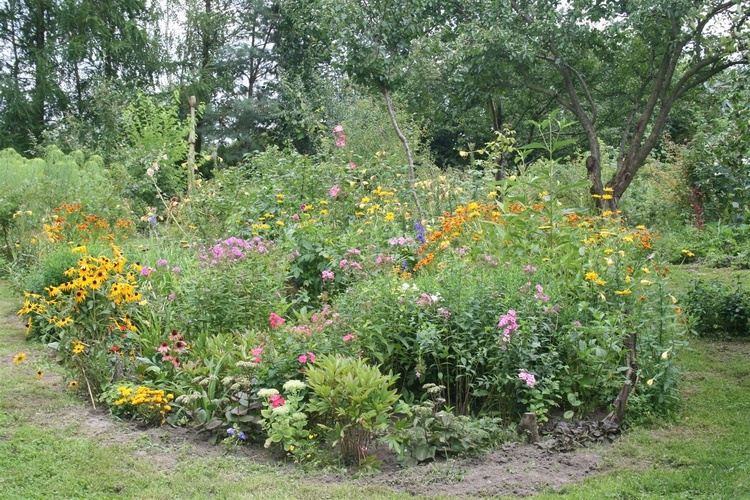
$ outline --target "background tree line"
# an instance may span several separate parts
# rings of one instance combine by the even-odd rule
[[[722,126],[723,142],[735,152],[725,154],[725,162],[738,163],[733,176],[746,177],[747,121],[725,119],[747,108],[748,6],[740,0],[658,0],[565,2],[550,0],[409,0],[397,3],[381,0],[1,0],[0,9],[0,148],[10,147],[27,154],[40,144],[53,141],[68,149],[84,148],[102,155],[107,163],[115,161],[129,142],[124,110],[144,95],[164,104],[175,98],[178,116],[187,115],[187,95],[196,95],[205,106],[199,122],[199,151],[216,152],[232,164],[249,152],[271,145],[292,145],[303,153],[317,152],[322,132],[356,112],[353,104],[359,97],[396,112],[419,136],[410,134],[438,165],[466,167],[468,160],[458,152],[483,146],[507,125],[520,143],[543,144],[540,120],[559,109],[567,126],[557,131],[564,145],[554,155],[584,154],[592,192],[601,208],[614,208],[648,157],[660,153],[665,133],[675,142],[717,140],[706,131]]]

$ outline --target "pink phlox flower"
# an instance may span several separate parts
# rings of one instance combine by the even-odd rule
[[[343,335],[342,339],[345,343],[346,342],[350,341],[354,339],[354,335],[352,334],[348,334],[344,336]]]
[[[332,271],[328,270],[323,270],[321,274],[323,281],[333,280],[335,279],[335,275]]]
[[[164,259],[159,259],[157,262],[157,267],[161,266],[165,266],[168,267],[168,261]]]
[[[519,373],[518,378],[522,380],[529,386],[533,388],[535,386],[536,382],[535,376],[533,374],[529,373],[524,369],[519,369]]]
[[[348,261],[346,259],[342,259],[339,264],[339,268],[343,269],[347,265]]]
[[[581,327],[582,325],[580,321],[573,321],[571,324],[572,326]]]
[[[149,276],[149,275],[153,270],[153,269],[147,266],[143,266],[141,269],[140,274],[145,277]]]
[[[519,327],[518,323],[517,325],[516,311],[511,309],[512,310],[508,310],[507,314],[501,316],[498,325],[498,329],[503,329],[502,336],[503,334],[503,342],[509,342],[511,336]]]
[[[181,267],[177,266],[176,266],[172,268],[172,272],[176,273],[180,273],[181,271]]]
[[[330,188],[329,192],[329,196],[333,198],[336,198],[340,192],[340,188],[336,186],[334,186]]]
[[[308,359],[308,358],[305,354],[298,356],[298,361],[300,364],[304,364],[307,363]]]
[[[556,307],[552,307],[548,308],[549,307],[544,307],[543,310],[543,312],[547,314],[558,315],[559,313]]]
[[[285,320],[275,313],[270,313],[270,326],[273,328],[277,328],[281,326],[285,321]]]
[[[310,363],[315,363],[316,361],[316,355],[313,353],[308,351],[306,354]]]
[[[526,265],[523,270],[527,272],[536,272],[537,270],[537,268],[531,265]]]
[[[168,295],[167,299],[170,301],[174,300],[175,299],[175,295],[176,294],[172,293]]]
[[[356,166],[355,162],[350,162],[349,164],[349,168],[351,169],[355,169],[356,167]]]
[[[261,355],[263,351],[263,347],[259,347],[257,348],[252,350],[251,353],[254,356],[259,356]]]
[[[537,292],[534,296],[535,298],[544,302],[548,302],[549,301],[549,297],[548,295],[544,293],[543,287],[541,285],[537,284],[535,288],[536,288]]]
[[[361,255],[361,251],[359,249],[355,248],[350,248],[344,253],[348,254]]]
[[[446,308],[441,307],[439,308],[438,309],[438,313],[442,314],[445,319],[450,319],[448,318],[452,315],[451,314]]]

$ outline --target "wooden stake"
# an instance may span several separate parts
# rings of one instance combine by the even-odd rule
[[[196,96],[189,96],[190,116],[189,148],[187,167],[188,169],[188,190],[187,188],[188,199],[191,199],[193,194],[193,189],[195,182],[195,176],[194,172],[195,168],[195,144],[196,140],[195,131],[195,112]]]

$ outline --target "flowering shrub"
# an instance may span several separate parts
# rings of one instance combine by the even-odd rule
[[[25,319],[28,334],[38,338],[56,348],[59,357],[74,369],[80,371],[90,391],[96,394],[111,380],[132,369],[127,366],[134,354],[135,341],[138,330],[133,318],[143,299],[134,270],[126,270],[126,260],[118,246],[112,245],[111,249],[113,257],[88,255],[84,246],[71,249],[73,253],[83,255],[79,258],[77,267],[70,268],[65,273],[70,280],[57,286],[48,287],[44,295],[27,293],[23,306],[17,313]]]
[[[174,395],[163,390],[150,388],[142,385],[136,386],[128,383],[124,384],[113,384],[99,398],[110,405],[114,414],[123,417],[136,418],[148,424],[159,425],[166,423],[168,416],[172,409]]]
[[[318,434],[308,429],[309,425],[304,398],[306,390],[306,384],[298,380],[290,380],[283,385],[286,397],[281,396],[276,389],[262,389],[258,391],[258,397],[263,399],[264,409],[260,411],[263,417],[261,424],[267,436],[265,448],[277,443],[298,462],[307,461],[319,455],[320,440]]]

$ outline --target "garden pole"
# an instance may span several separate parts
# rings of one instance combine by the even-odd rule
[[[195,96],[189,96],[190,116],[189,148],[188,161],[188,188],[187,192],[188,196],[188,201],[192,199],[193,189],[195,182],[195,176],[194,172],[195,168],[195,108],[196,100]]]

